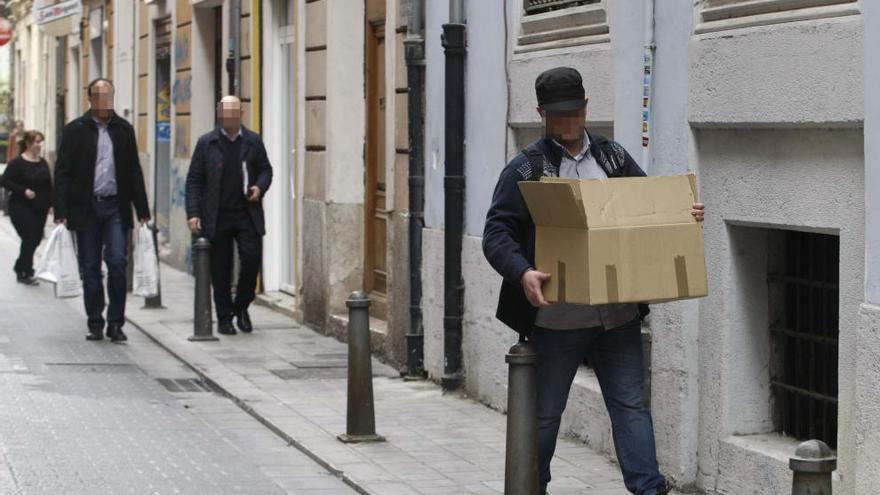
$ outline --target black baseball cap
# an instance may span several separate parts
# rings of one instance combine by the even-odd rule
[[[581,75],[577,70],[569,67],[556,67],[540,74],[536,79],[535,88],[539,107],[547,111],[564,111],[579,110],[585,107],[585,93]]]

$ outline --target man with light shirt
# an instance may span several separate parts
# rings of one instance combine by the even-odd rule
[[[644,369],[642,354],[640,320],[648,311],[647,307],[634,304],[613,304],[594,306],[559,303],[550,305],[543,296],[542,286],[551,275],[535,270],[535,227],[519,189],[518,182],[540,180],[543,176],[582,179],[645,176],[644,172],[620,144],[585,130],[587,102],[580,74],[573,68],[559,67],[544,72],[536,79],[537,110],[545,125],[545,137],[530,145],[504,168],[497,183],[485,225],[482,247],[487,260],[503,278],[497,313],[498,319],[518,332],[532,344],[536,352],[538,441],[540,494],[545,494],[551,478],[550,465],[555,449],[561,418],[578,366],[588,357],[596,373],[611,421],[615,448],[627,490],[638,495],[661,495],[669,492],[670,486],[659,472],[651,414],[645,404]],[[693,215],[702,222],[704,208],[702,204],[694,204]]]
[[[128,233],[133,227],[132,206],[142,225],[151,218],[134,130],[130,123],[116,114],[113,108],[114,91],[113,82],[99,77],[89,84],[87,92],[91,110],[64,126],[55,171],[54,208],[55,222],[64,224],[76,234],[78,258],[83,286],[83,295],[88,321],[87,341],[103,340],[105,322],[107,336],[114,342],[126,342],[127,338],[123,331],[127,284]],[[107,289],[109,304],[104,318],[105,296],[101,270],[102,262],[107,265]]]

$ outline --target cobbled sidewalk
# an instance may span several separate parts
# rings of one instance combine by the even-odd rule
[[[33,287],[16,284],[11,268],[19,244],[6,218],[0,218],[0,495],[71,495],[136,494],[275,495],[294,494],[349,495],[357,492],[236,406],[233,402],[203,386],[195,373],[138,331],[128,327],[128,345],[86,341],[81,299],[54,299],[51,283]]]
[[[126,311],[130,322],[195,370],[201,376],[235,400],[238,405],[362,493],[374,495],[431,494],[503,494],[505,430],[505,415],[458,394],[443,394],[439,386],[429,381],[403,381],[395,370],[373,359],[375,405],[377,432],[388,440],[384,443],[345,445],[336,439],[346,428],[346,345],[314,331],[275,311],[254,305],[250,310],[255,329],[251,335],[219,336],[219,342],[191,342],[193,306],[193,278],[163,264],[161,276],[164,310],[143,310],[141,299],[131,298]],[[554,478],[549,488],[553,495],[626,495],[618,468],[580,442],[561,438],[553,466]]]

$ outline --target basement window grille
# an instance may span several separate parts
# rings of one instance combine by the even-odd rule
[[[839,267],[839,237],[831,235],[786,231],[781,236],[783,257],[769,276],[770,290],[779,295],[776,311],[778,318],[771,328],[778,360],[773,368],[772,385],[779,421],[783,434],[802,440],[819,439],[836,449],[838,402]]]
[[[525,14],[528,15],[536,14],[578,6],[599,3],[601,0],[524,0],[524,6]]]

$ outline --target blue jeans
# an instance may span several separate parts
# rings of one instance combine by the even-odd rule
[[[127,233],[123,226],[118,204],[115,199],[94,203],[82,228],[77,231],[77,245],[84,300],[89,330],[94,332],[103,331],[105,323],[103,313],[105,306],[105,297],[101,269],[102,258],[108,269],[107,289],[109,300],[106,322],[110,325],[122,326],[124,322],[124,315],[127,287]]]
[[[600,327],[577,330],[555,330],[535,328],[530,340],[537,355],[537,408],[540,485],[545,488],[551,479],[550,464],[555,450],[561,417],[565,408],[572,382],[579,366],[588,358],[595,371],[611,421],[614,443],[626,487],[632,494],[653,495],[666,483],[664,477],[660,474],[656,458],[655,443],[651,414],[644,401],[644,370],[639,320],[635,321],[607,332]]]

